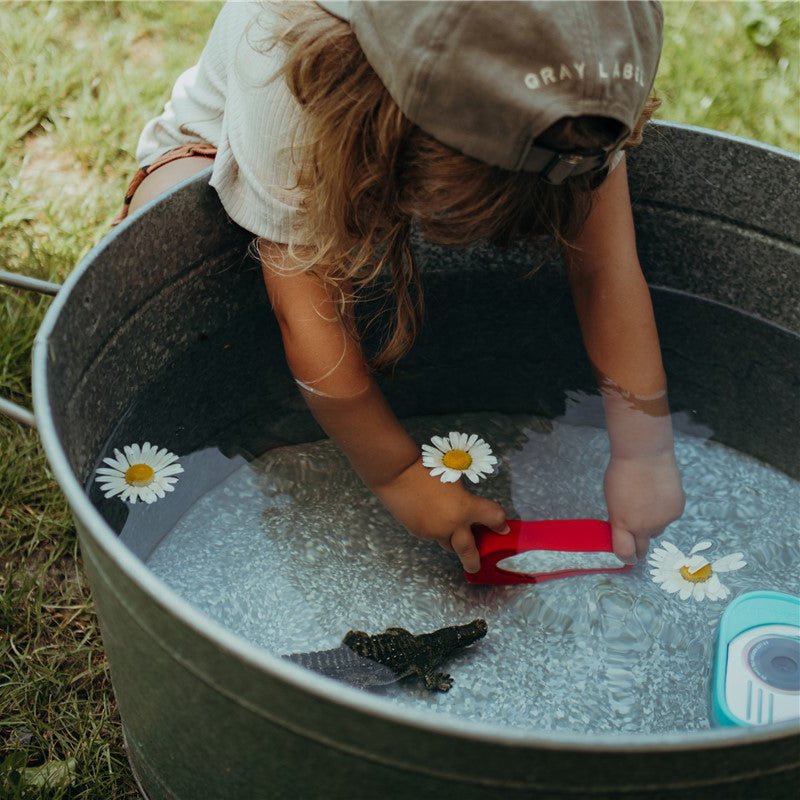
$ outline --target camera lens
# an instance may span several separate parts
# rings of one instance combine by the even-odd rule
[[[756,675],[767,684],[777,689],[785,691],[800,691],[800,638],[781,636],[770,636],[759,640],[749,649],[748,658],[749,664]]]

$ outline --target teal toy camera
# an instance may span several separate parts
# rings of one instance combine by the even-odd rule
[[[715,650],[711,687],[711,720],[717,726],[751,726],[766,725],[800,718],[800,597],[772,591],[756,591],[741,595],[730,603],[722,614]]]

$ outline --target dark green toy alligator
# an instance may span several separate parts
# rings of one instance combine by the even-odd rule
[[[349,631],[337,649],[287,655],[282,657],[323,675],[343,681],[360,689],[390,684],[412,675],[418,675],[430,691],[448,692],[454,681],[451,675],[435,671],[451,655],[486,635],[488,627],[484,619],[477,619],[468,624],[446,627],[430,633],[415,635],[403,628],[391,627],[383,633],[372,635],[362,631]]]

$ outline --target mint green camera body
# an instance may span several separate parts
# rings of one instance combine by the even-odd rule
[[[740,726],[764,725],[800,718],[800,597],[772,591],[755,591],[738,596],[723,612],[716,642],[711,683],[711,721],[718,726]]]

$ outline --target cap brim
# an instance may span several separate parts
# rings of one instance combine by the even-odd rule
[[[324,9],[327,12],[345,21],[350,22],[350,4],[349,0],[316,0],[317,5]]]

